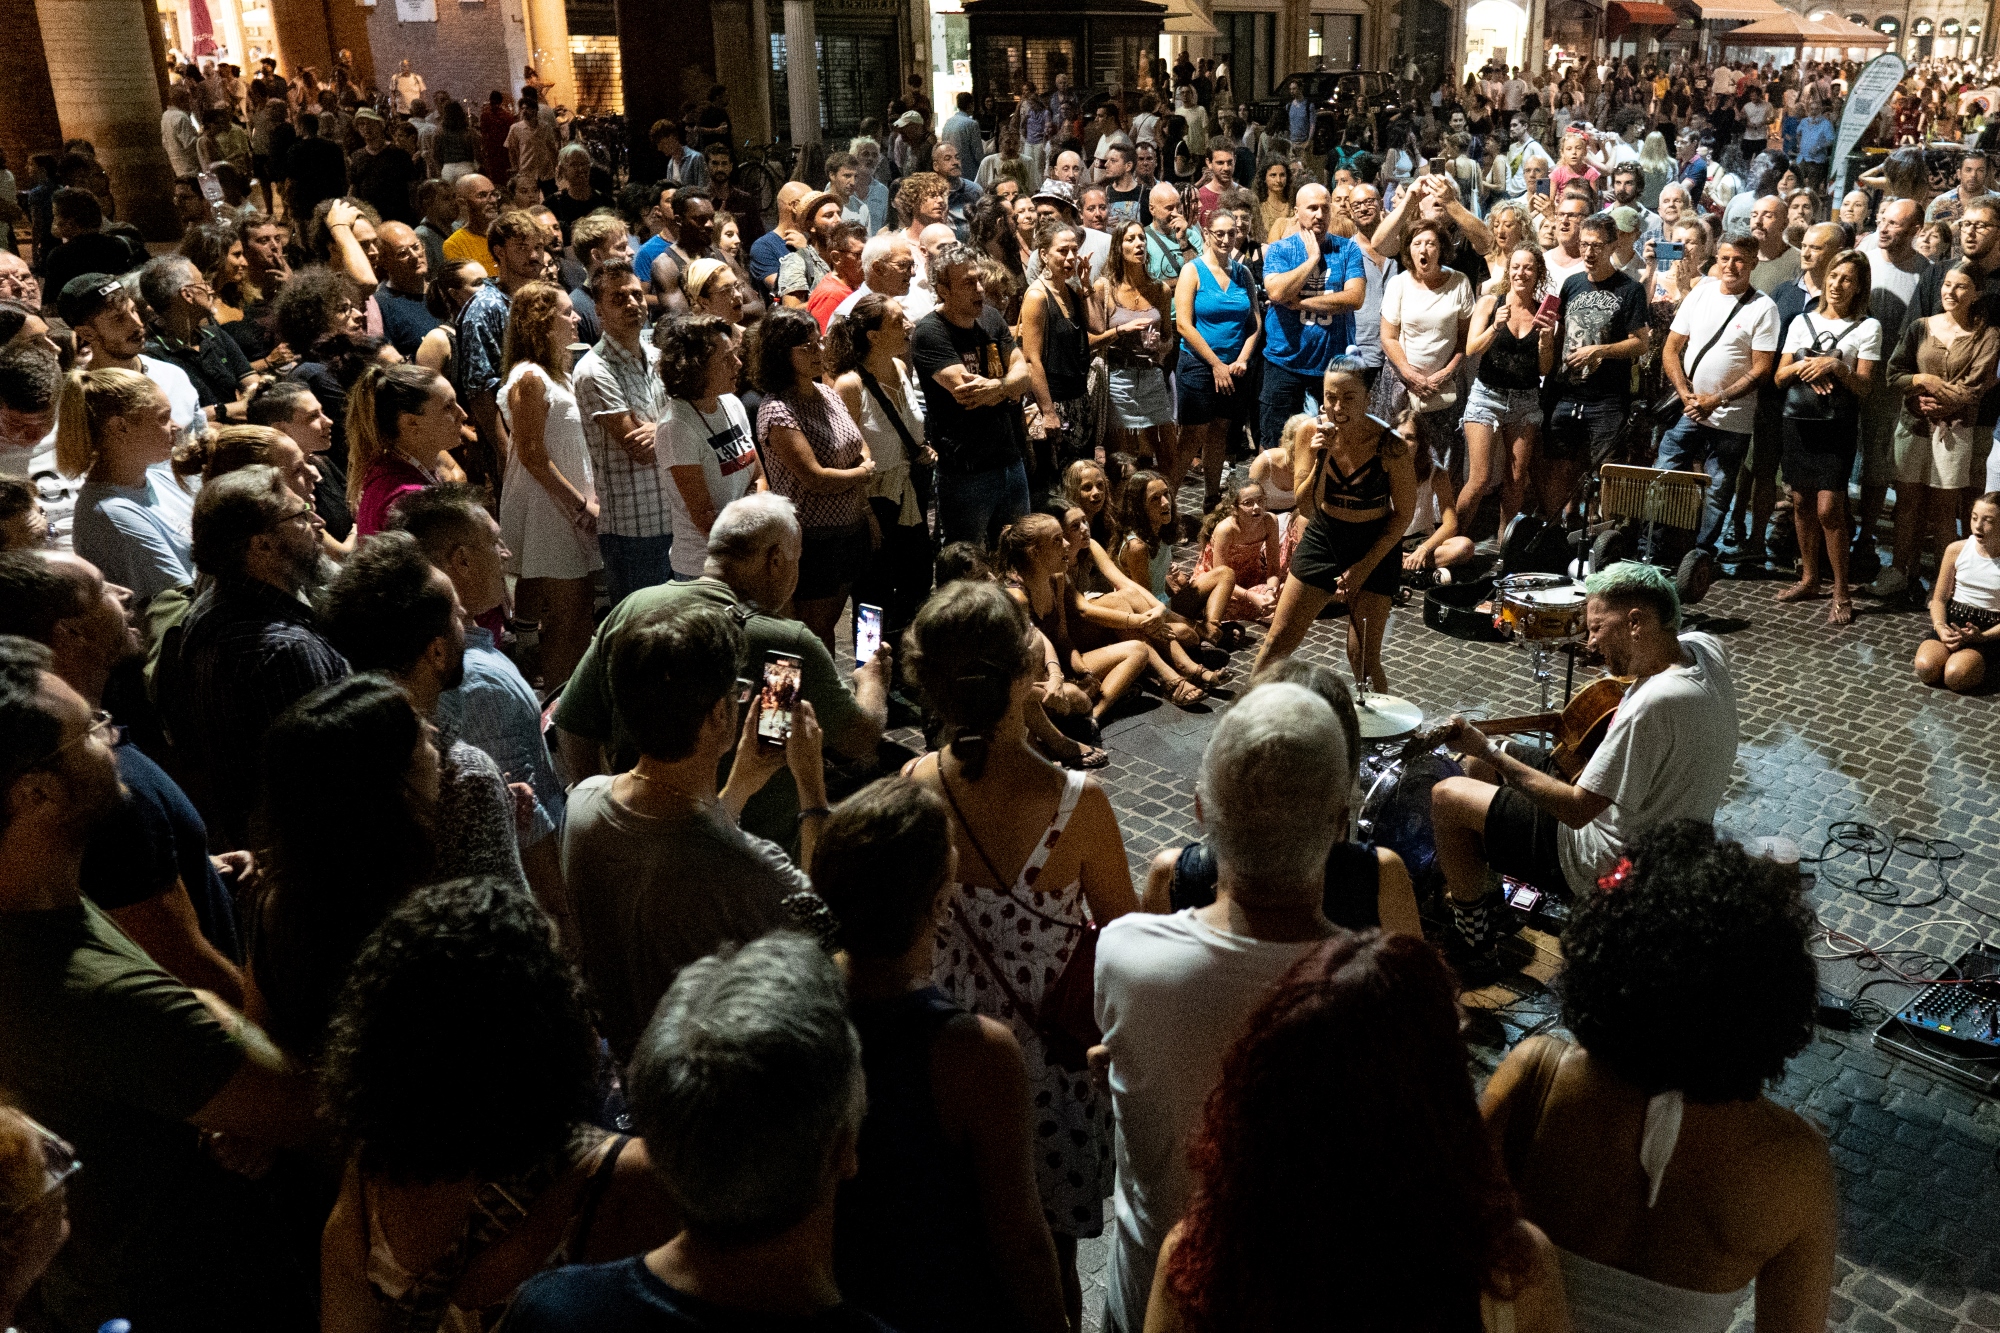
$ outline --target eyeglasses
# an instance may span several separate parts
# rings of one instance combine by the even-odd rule
[[[41,1190],[32,1198],[8,1208],[0,1208],[0,1217],[16,1216],[29,1210],[54,1193],[83,1167],[74,1148],[66,1141],[32,1118],[21,1115],[22,1119],[38,1138],[43,1156],[43,1182]]]
[[[118,730],[110,713],[101,709],[93,712],[88,727],[80,734],[59,744],[39,758],[19,766],[8,775],[7,782],[45,767],[72,748],[99,738],[108,746],[115,743]]]

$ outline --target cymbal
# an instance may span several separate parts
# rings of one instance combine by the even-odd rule
[[[1357,716],[1361,738],[1368,741],[1393,741],[1410,735],[1420,727],[1424,720],[1423,710],[1419,705],[1393,695],[1363,692],[1357,699]]]

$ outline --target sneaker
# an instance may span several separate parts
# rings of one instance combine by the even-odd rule
[[[1898,598],[1906,594],[1910,586],[1908,576],[1893,566],[1881,570],[1878,576],[1861,590],[1868,595],[1877,599],[1888,600]]]

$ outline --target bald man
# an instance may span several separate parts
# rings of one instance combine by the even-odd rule
[[[425,244],[414,228],[402,222],[386,221],[377,230],[380,284],[374,294],[382,316],[384,335],[406,360],[413,359],[424,336],[440,323],[425,304],[429,266]]]
[[[752,278],[760,286],[760,294],[768,300],[773,298],[778,269],[791,245],[787,238],[790,233],[803,245],[803,233],[805,229],[797,215],[798,206],[815,191],[803,182],[793,181],[781,186],[777,194],[777,227],[760,237],[751,245],[748,265]]]
[[[955,231],[948,223],[933,223],[925,226],[919,234],[919,242],[914,252],[916,267],[907,292],[899,300],[912,325],[936,308],[938,298],[931,276],[935,257],[948,245],[958,240]]]
[[[1264,377],[1260,391],[1259,444],[1265,448],[1276,448],[1285,420],[1302,410],[1308,398],[1317,398],[1323,377],[1330,363],[1354,342],[1354,316],[1367,299],[1367,278],[1362,252],[1353,241],[1329,232],[1330,194],[1326,187],[1311,182],[1299,190],[1294,206],[1300,230],[1266,247],[1264,254],[1264,284],[1271,303],[1265,319]]]
[[[1080,154],[1074,151],[1065,151],[1058,155],[1054,169],[1049,173],[1050,178],[1065,181],[1074,188],[1080,184],[1083,171],[1083,160]]]
[[[487,240],[488,231],[501,212],[501,193],[488,177],[473,172],[458,179],[455,188],[465,223],[444,240],[443,255],[449,261],[471,260],[479,263],[489,277],[497,275],[499,270]]]
[[[1147,198],[1149,221],[1146,231],[1148,272],[1153,279],[1172,288],[1184,266],[1200,254],[1204,244],[1200,230],[1191,224],[1186,215],[1180,193],[1172,184],[1161,182],[1153,187]]]

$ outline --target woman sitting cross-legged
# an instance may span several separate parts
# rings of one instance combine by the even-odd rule
[[[1199,626],[1203,642],[1225,650],[1240,643],[1241,627],[1228,620],[1231,595],[1235,588],[1235,573],[1226,566],[1195,574],[1173,569],[1174,506],[1167,482],[1157,472],[1139,471],[1126,478],[1119,491],[1115,561],[1124,573],[1170,607],[1175,601]]]
[[[1031,514],[1004,528],[999,541],[999,560],[1006,588],[1027,614],[1030,623],[1054,645],[1066,679],[1084,689],[1092,699],[1092,715],[1099,720],[1136,685],[1149,664],[1150,651],[1141,640],[1115,640],[1086,651],[1072,641],[1068,615],[1077,597],[1063,576],[1069,562],[1061,522],[1045,514]],[[1175,689],[1175,703],[1192,703],[1205,696],[1200,687],[1181,680],[1186,689]]]

